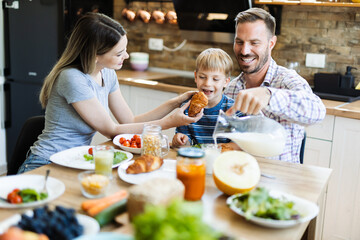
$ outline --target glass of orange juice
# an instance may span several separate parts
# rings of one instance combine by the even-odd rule
[[[112,177],[112,168],[114,156],[114,149],[112,146],[102,145],[98,145],[93,148],[93,154],[95,162],[95,173],[107,176],[111,179]]]
[[[205,190],[205,183],[206,167],[204,157],[204,151],[197,148],[189,148],[183,148],[179,149],[177,156],[177,160],[176,169],[177,178],[184,184],[185,188],[185,199],[189,201],[196,201],[200,200]]]

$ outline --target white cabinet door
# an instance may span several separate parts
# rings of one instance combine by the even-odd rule
[[[313,138],[315,138],[325,140],[332,141],[333,137],[333,132],[335,116],[331,115],[326,115],[322,122],[306,127],[306,132],[308,137]]]
[[[157,107],[166,101],[178,95],[177,93],[168,92],[150,89],[145,88],[135,87],[132,86],[130,90],[130,100],[129,104],[135,115],[141,114],[153,109]]]
[[[305,146],[304,159],[303,165],[313,165],[318,166],[325,167],[329,168],[330,164],[330,159],[332,143],[333,142],[329,141],[321,140],[307,137]],[[316,229],[314,239],[322,239],[323,226],[324,222],[325,213],[326,205],[326,199],[327,195],[325,191],[321,196],[318,203],[320,210],[318,215],[316,219]]]
[[[304,156],[304,164],[307,165],[312,165],[324,167],[330,168],[330,159],[332,143],[333,142],[329,141],[321,140],[307,137],[306,140]]]
[[[130,100],[130,90],[131,86],[127,85],[124,85],[120,84],[120,90],[126,102],[129,104]]]
[[[330,169],[333,169],[328,188],[324,226],[323,239],[329,240],[336,239],[345,239],[354,240],[360,238],[360,156],[359,152],[360,146],[360,120],[339,117],[335,117],[335,122],[333,144],[332,148]]]
[[[144,113],[157,107],[168,100],[179,95],[177,93],[161,91],[157,90],[150,89],[137,87],[132,86],[130,90],[130,99],[129,104],[134,114],[136,115]],[[172,129],[163,130],[163,134],[168,136],[170,143],[175,132],[175,128],[170,128]]]

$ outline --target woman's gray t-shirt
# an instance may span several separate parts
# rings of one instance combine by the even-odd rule
[[[45,116],[45,127],[38,139],[31,148],[31,152],[36,155],[49,159],[52,154],[74,147],[85,145],[89,145],[95,132],[95,130],[85,122],[75,110],[71,104],[77,102],[90,99],[96,97],[108,113],[109,112],[108,103],[108,95],[119,88],[117,77],[114,70],[104,68],[101,72],[103,80],[103,86],[101,86],[94,81],[91,76],[80,71],[74,68],[70,68],[62,71],[54,84],[46,109]]]

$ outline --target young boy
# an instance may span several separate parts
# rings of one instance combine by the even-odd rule
[[[224,51],[218,48],[209,48],[200,53],[196,60],[196,68],[194,75],[198,90],[203,92],[208,97],[208,104],[204,109],[202,118],[198,122],[176,128],[176,133],[172,141],[172,146],[177,147],[185,145],[191,145],[207,143],[214,143],[213,134],[218,115],[220,110],[227,111],[234,103],[234,101],[223,94],[223,90],[230,81],[231,72],[233,67],[233,62],[229,55]],[[218,138],[217,140],[219,143],[230,142],[230,140]],[[184,113],[188,115],[188,108]],[[240,111],[237,115],[241,116]]]

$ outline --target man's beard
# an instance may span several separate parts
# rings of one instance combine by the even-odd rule
[[[239,66],[242,72],[246,73],[247,74],[252,74],[257,72],[261,70],[264,65],[265,65],[269,58],[269,54],[264,54],[265,57],[263,59],[253,70],[249,71],[249,67],[243,67],[243,66],[239,64]],[[241,55],[238,57],[242,58],[246,58],[248,55],[245,56]],[[267,48],[266,51],[268,53],[269,48]]]

